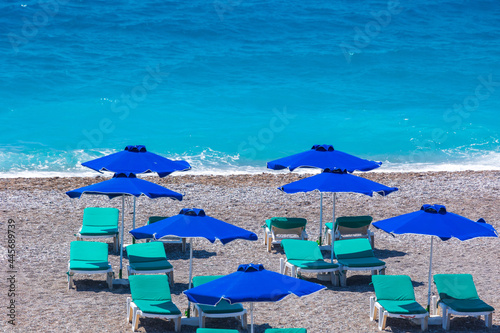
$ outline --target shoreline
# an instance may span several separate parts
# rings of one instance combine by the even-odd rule
[[[64,192],[108,178],[97,175],[93,177],[0,178],[0,199],[3,209],[0,229],[5,236],[7,219],[13,219],[18,227],[16,240],[18,273],[16,286],[17,324],[14,332],[37,331],[84,331],[129,332],[132,326],[125,321],[125,302],[130,293],[129,287],[117,287],[109,292],[103,275],[75,275],[76,289],[68,290],[66,275],[70,243],[81,225],[83,208],[93,206],[121,208],[121,200],[88,194],[79,199],[69,199]],[[267,269],[279,272],[279,260],[285,256],[280,246],[275,246],[269,254],[262,241],[264,219],[274,216],[306,217],[309,240],[317,240],[319,233],[319,196],[317,192],[285,194],[275,188],[309,175],[286,172],[251,175],[201,176],[183,174],[175,177],[146,177],[151,181],[186,195],[182,201],[141,197],[137,201],[137,226],[142,226],[150,215],[173,216],[186,207],[203,208],[207,214],[257,233],[259,241],[251,242],[239,240],[223,245],[219,242],[211,243],[203,239],[194,241],[193,275],[230,274],[239,264],[260,263]],[[476,220],[481,217],[500,231],[500,171],[469,171],[459,172],[360,173],[360,176],[400,189],[385,197],[346,193],[337,194],[336,215],[372,215],[375,221],[418,210],[424,204],[444,204],[449,211]],[[346,287],[335,287],[309,274],[304,276],[307,280],[325,285],[328,289],[304,298],[291,296],[278,303],[263,303],[255,306],[256,333],[263,333],[267,327],[305,327],[312,333],[349,332],[378,332],[377,324],[368,320],[369,296],[374,295],[368,272],[349,272]],[[469,273],[473,275],[480,298],[498,310],[500,306],[500,288],[497,271],[500,255],[499,238],[479,238],[463,242],[454,239],[434,242],[433,273]],[[371,227],[375,234],[375,255],[387,263],[387,274],[405,274],[412,278],[417,301],[425,307],[427,300],[427,284],[430,238],[418,235],[389,235]],[[187,299],[181,292],[187,288],[188,278],[189,254],[181,251],[178,245],[166,245],[167,256],[175,271],[175,283],[172,289],[172,300],[183,312],[187,307]],[[454,317],[451,324],[452,331],[484,331],[484,321],[468,317]],[[173,323],[158,319],[140,319],[139,332],[156,332],[173,331]],[[420,327],[403,320],[388,319],[388,328],[394,332],[420,332]],[[207,327],[238,329],[238,321],[234,319],[207,319]],[[331,221],[332,195],[326,194],[324,200],[324,223]],[[128,199],[125,211],[125,228],[131,230],[133,202]],[[116,274],[119,268],[119,256],[113,253],[108,240],[110,261]],[[494,315],[492,332],[500,331],[500,316]],[[195,333],[195,327],[183,326],[182,332]],[[6,256],[0,256],[0,265],[6,266]],[[0,287],[3,291],[7,283],[2,277]],[[125,243],[131,243],[130,235],[126,234]],[[434,332],[445,332],[437,327],[431,327]],[[2,237],[0,244],[6,246],[6,237]],[[329,259],[329,252],[324,252],[325,259]],[[249,304],[242,304],[248,310]]]

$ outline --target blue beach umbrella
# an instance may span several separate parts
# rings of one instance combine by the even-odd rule
[[[82,165],[99,172],[106,171],[124,173],[135,173],[135,174],[156,172],[160,177],[164,177],[176,171],[185,171],[191,169],[190,165],[187,161],[181,160],[171,160],[162,156],[147,151],[145,146],[141,145],[129,145],[122,151],[102,157],[83,163]]]
[[[279,170],[288,168],[291,171],[301,167],[307,168],[332,169],[336,169],[347,170],[348,172],[352,172],[356,170],[363,171],[368,171],[378,168],[383,163],[368,160],[357,157],[334,149],[332,145],[314,145],[310,150],[271,161],[267,163],[267,168],[275,170]]]
[[[254,333],[253,322],[253,302],[277,302],[292,294],[300,297],[312,294],[327,287],[318,284],[288,276],[264,269],[263,264],[247,264],[238,266],[237,271],[228,275],[183,292],[191,302],[202,304],[215,305],[222,300],[227,300],[230,304],[246,302],[250,302],[251,324],[251,332]]]
[[[360,177],[353,175],[341,170],[331,170],[327,168],[320,174],[305,178],[280,187],[278,189],[286,193],[310,192],[316,190],[321,191],[320,202],[320,242],[321,244],[322,232],[322,192],[333,192],[333,221],[335,221],[335,193],[340,192],[351,192],[364,194],[369,196],[373,196],[373,192],[385,196],[399,189],[392,187],[388,187],[379,183]]]
[[[478,237],[499,237],[494,228],[489,224],[485,223],[484,219],[481,219],[476,222],[464,217],[447,211],[444,205],[427,205],[422,206],[420,210],[376,222],[372,224],[375,227],[391,234],[414,234],[427,235],[431,236],[430,256],[428,290],[428,308],[430,303],[431,291],[432,265],[433,239],[436,236],[445,241],[453,237],[463,241]]]
[[[179,214],[159,221],[153,224],[148,225],[129,231],[137,239],[152,238],[159,239],[165,236],[175,236],[183,238],[204,238],[213,243],[218,239],[223,245],[237,239],[241,239],[254,241],[258,239],[257,235],[252,232],[225,222],[206,215],[203,209],[189,208],[183,208]],[[189,289],[191,286],[192,270],[193,247],[191,243],[190,250],[189,281]]]
[[[83,194],[102,195],[106,195],[111,199],[117,197],[122,197],[122,220],[120,240],[120,272],[119,277],[122,278],[123,237],[124,233],[124,200],[125,196],[132,196],[137,197],[144,195],[152,199],[162,197],[167,197],[181,201],[183,196],[179,193],[170,190],[166,188],[151,182],[137,178],[135,174],[117,173],[111,179],[67,192],[65,193],[71,198],[80,198]],[[134,206],[134,221],[135,219],[135,204]]]

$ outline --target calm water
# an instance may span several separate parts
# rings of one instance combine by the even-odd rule
[[[144,144],[151,151],[173,158],[184,158],[193,164],[193,172],[218,172],[263,171],[266,161],[308,149],[314,144],[332,144],[336,149],[384,162],[381,170],[419,170],[500,169],[500,7],[497,1],[306,1],[257,1],[229,0],[172,2],[163,0],[137,1],[65,1],[48,0],[44,6],[37,1],[13,1],[0,3],[0,174],[33,176],[48,173],[87,174],[79,163],[123,148],[129,144]]]

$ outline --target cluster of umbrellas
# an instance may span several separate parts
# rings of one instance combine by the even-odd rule
[[[175,236],[185,238],[204,238],[213,243],[218,239],[223,245],[236,239],[255,241],[258,236],[254,233],[206,215],[202,209],[190,208],[182,209],[179,214],[152,224],[135,229],[135,198],[144,195],[150,198],[167,197],[182,201],[182,195],[153,183],[137,178],[135,174],[156,172],[162,178],[173,172],[189,170],[191,165],[185,161],[173,161],[161,156],[148,152],[144,146],[127,146],[123,151],[87,162],[82,164],[99,172],[108,171],[116,173],[112,179],[67,192],[71,198],[77,198],[84,194],[106,195],[110,198],[122,196],[122,213],[120,263],[120,279],[122,274],[123,238],[124,226],[123,213],[125,196],[134,196],[134,220],[133,229],[129,232],[137,239],[151,238],[158,239],[168,236]],[[335,220],[335,194],[341,192],[352,192],[371,196],[375,193],[385,196],[399,189],[350,174],[355,171],[369,171],[379,167],[382,163],[359,158],[334,149],[331,145],[315,145],[308,151],[272,161],[267,163],[267,167],[274,170],[288,169],[292,171],[298,168],[321,168],[321,173],[277,188],[286,193],[310,192],[316,190],[320,192],[320,228],[319,241],[321,246],[322,233],[322,193],[333,193],[333,220]],[[253,333],[253,302],[277,302],[292,293],[300,297],[314,293],[324,288],[323,286],[265,270],[263,266],[251,264],[239,266],[237,271],[226,276],[191,289],[193,246],[190,246],[189,290],[184,292],[190,301],[202,304],[215,305],[223,298],[230,303],[250,302],[251,318],[251,329]],[[466,218],[446,211],[445,206],[433,205],[424,205],[419,211],[372,223],[375,227],[393,234],[402,234],[406,233],[431,235],[431,253],[429,271],[429,303],[430,297],[433,235],[445,240],[453,237],[463,240],[479,237],[498,237],[493,227],[482,220],[475,222]]]

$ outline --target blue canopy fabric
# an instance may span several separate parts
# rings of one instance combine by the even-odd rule
[[[418,234],[436,236],[443,240],[447,240],[454,237],[462,241],[478,237],[499,237],[494,228],[482,219],[476,222],[462,216],[446,211],[446,207],[441,205],[423,205],[420,210],[410,213],[375,222],[372,225],[377,228],[392,234]]]
[[[253,316],[253,302],[276,302],[281,300],[290,294],[294,294],[299,297],[306,296],[326,288],[325,286],[266,270],[261,264],[247,264],[239,266],[236,272],[227,275],[184,292],[189,301],[202,304],[215,305],[222,300],[226,300],[231,304],[246,302],[250,302],[251,326],[251,333],[254,333]]]
[[[141,145],[137,145],[135,146],[129,145],[122,151],[102,157],[83,163],[82,165],[99,172],[104,171],[108,171],[116,173],[135,173],[135,174],[156,172],[160,177],[164,177],[176,171],[185,171],[191,169],[190,165],[187,161],[181,160],[175,161],[147,151],[145,146]]]
[[[129,231],[137,239],[152,238],[159,239],[165,236],[175,236],[183,238],[205,238],[213,243],[218,239],[224,244],[236,239],[257,240],[258,238],[256,234],[252,232],[214,218],[206,215],[203,209],[189,208],[183,208],[179,214],[159,221],[153,224],[148,225]]]
[[[111,179],[67,192],[65,193],[71,198],[79,198],[83,194],[107,195],[110,199],[124,195],[129,195],[137,197],[144,195],[150,198],[169,197],[181,201],[183,196],[179,193],[175,192],[156,184],[142,179],[136,178],[136,175],[132,173],[127,174],[123,173],[117,173]]]
[[[385,196],[399,189],[393,187],[389,187],[364,178],[352,175],[345,171],[325,169],[321,174],[316,175],[287,184],[278,188],[280,190],[286,193],[308,192],[316,190],[323,192],[351,192],[364,194],[369,196],[373,196],[373,192]]]
[[[184,291],[189,300],[196,303],[212,305],[216,305],[220,300],[225,299],[231,304],[245,302],[276,302],[281,300],[290,294],[294,294],[299,297],[306,296],[326,288],[327,287],[318,284],[288,276],[264,269],[263,264],[248,264],[244,265],[239,265],[237,271],[220,278],[191,289]]]
[[[314,145],[310,150],[271,161],[267,163],[267,168],[275,170],[279,170],[288,168],[291,171],[301,167],[307,168],[334,169],[347,170],[345,171],[352,172],[356,170],[363,171],[367,171],[375,169],[381,166],[382,163],[364,159],[339,151],[334,149],[332,145]]]

